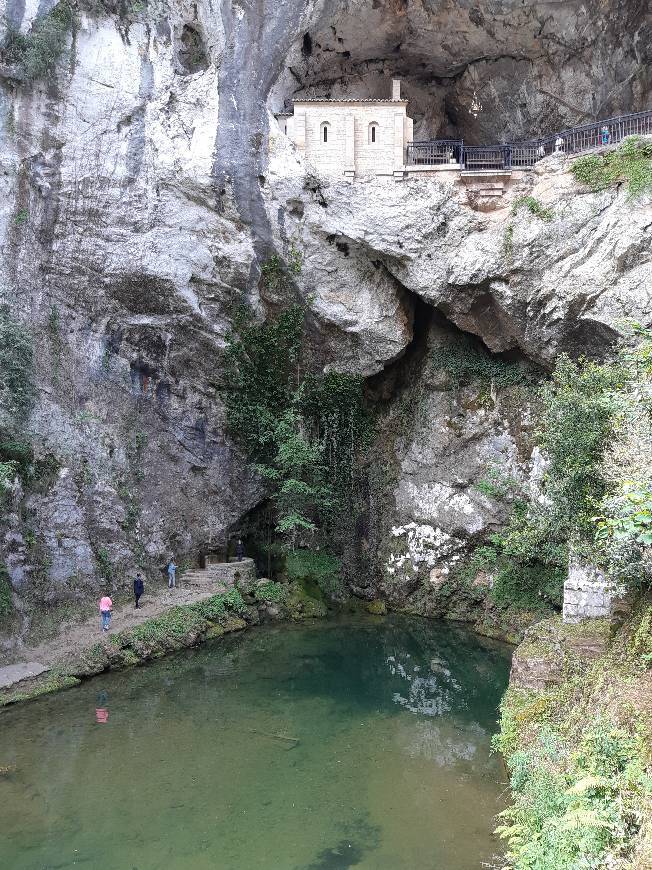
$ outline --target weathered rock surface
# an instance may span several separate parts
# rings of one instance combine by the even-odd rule
[[[378,179],[352,183],[348,180],[323,182],[317,198],[305,189],[305,176],[288,173],[288,155],[279,146],[280,155],[271,161],[272,189],[287,211],[299,198],[305,202],[300,216],[284,217],[283,232],[303,243],[308,253],[304,280],[319,287],[318,300],[327,303],[329,286],[338,287],[347,268],[362,299],[372,288],[363,281],[363,264],[371,262],[394,278],[398,284],[437,308],[462,329],[479,336],[495,353],[519,348],[528,357],[549,366],[559,352],[580,348],[597,352],[612,340],[625,317],[646,320],[651,309],[650,200],[631,201],[623,188],[596,194],[586,193],[569,175],[570,160],[551,156],[511,186],[492,213],[475,211],[465,186],[431,178],[394,184]],[[515,203],[525,195],[535,197],[553,212],[553,220],[546,222],[522,207],[512,214]],[[319,245],[319,271],[313,272],[310,251]]]
[[[21,494],[3,532],[3,553],[15,590],[25,597],[36,591],[52,602],[107,583],[123,584],[138,561],[160,568],[171,553],[192,558],[207,541],[219,541],[262,496],[260,485],[228,437],[219,389],[221,356],[234,305],[246,299],[260,316],[288,300],[260,279],[261,267],[272,251],[302,264],[291,285],[308,307],[312,363],[372,377],[402,365],[422,335],[424,312],[436,309],[448,319],[429,331],[428,354],[458,327],[479,337],[494,352],[510,351],[548,367],[561,350],[599,352],[615,333],[622,317],[651,321],[650,204],[616,189],[590,195],[572,181],[566,160],[549,159],[515,184],[490,212],[462,185],[437,182],[326,181],[301,162],[267,111],[294,92],[384,95],[389,74],[403,74],[422,131],[508,136],[606,113],[642,108],[647,98],[647,22],[644,4],[563,5],[565,45],[558,44],[546,4],[439,4],[372,0],[265,3],[255,10],[224,3],[176,3],[144,13],[82,15],[73,48],[53,80],[28,85],[1,71],[0,234],[2,297],[29,326],[37,343],[39,399],[28,426],[38,456],[56,456],[56,474],[47,492]],[[501,521],[501,508],[475,488],[490,465],[524,481],[533,472],[528,413],[507,408],[493,386],[453,388],[433,366],[414,369],[414,403],[407,415],[390,412],[392,464],[399,470],[382,497],[382,570],[400,538],[391,528],[422,528],[421,541],[441,541],[447,553],[425,557],[411,573],[438,588],[452,558]],[[536,196],[554,213],[549,224],[513,205],[524,194]],[[11,2],[7,17],[25,30],[34,11]],[[586,105],[572,108],[576,93],[586,95]],[[396,409],[400,390],[383,398]],[[534,89],[541,79],[554,97]],[[376,598],[370,579],[363,593]]]

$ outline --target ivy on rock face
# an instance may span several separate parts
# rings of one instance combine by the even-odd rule
[[[241,444],[269,487],[275,515],[275,531],[281,537],[286,553],[304,553],[309,565],[316,567],[322,558],[332,559],[326,549],[347,534],[354,517],[353,504],[356,483],[360,476],[360,460],[372,438],[373,422],[363,402],[362,378],[342,373],[303,373],[300,354],[305,312],[301,306],[295,305],[268,321],[256,323],[251,312],[245,309],[238,312],[226,351],[223,389],[229,428],[236,441]],[[330,578],[326,584],[331,592],[339,586]],[[317,583],[324,572],[317,570],[313,578]],[[330,577],[334,560],[326,574]]]
[[[443,370],[448,376],[455,387],[474,381],[492,383],[499,388],[506,388],[534,382],[536,378],[534,371],[523,364],[513,362],[493,354],[467,335],[460,334],[446,344],[432,350],[430,357],[433,368]]]
[[[275,452],[274,431],[283,414],[292,406],[297,387],[298,375],[297,368],[303,328],[304,310],[296,304],[271,321],[256,323],[252,312],[246,307],[239,308],[234,319],[233,330],[228,337],[223,384],[223,394],[226,404],[229,429],[238,443],[244,447],[252,460],[261,462],[269,459]]]
[[[7,306],[0,308],[0,412],[2,416],[1,424],[13,428],[20,426],[30,413],[35,397],[35,389],[33,381],[34,363],[34,355],[32,338],[27,328],[14,318]]]

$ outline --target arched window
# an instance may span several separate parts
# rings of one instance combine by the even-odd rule
[[[368,140],[369,144],[375,144],[379,142],[379,126],[377,122],[372,122],[369,124],[368,135]]]
[[[325,121],[320,124],[320,140],[323,144],[327,144],[329,140],[329,134],[330,122]]]

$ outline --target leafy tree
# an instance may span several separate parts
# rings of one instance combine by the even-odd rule
[[[301,543],[305,544],[311,542],[319,528],[323,525],[326,514],[332,510],[335,504],[333,489],[327,478],[328,470],[323,460],[323,443],[309,440],[304,431],[301,418],[294,409],[290,409],[274,428],[274,440],[276,451],[271,465],[259,465],[258,468],[264,478],[272,485],[277,509],[277,529],[285,538],[292,551]]]
[[[609,487],[603,466],[604,454],[612,432],[617,404],[615,394],[626,379],[621,362],[602,365],[586,359],[574,361],[564,354],[558,359],[551,381],[541,389],[543,415],[537,439],[548,457],[548,467],[538,497],[532,498],[524,493],[512,493],[513,507],[509,522],[503,531],[490,537],[489,546],[484,549],[483,562],[494,575],[493,598],[499,605],[535,609],[561,606],[564,579],[567,571],[569,549],[593,554],[595,547],[595,529],[593,518]]]

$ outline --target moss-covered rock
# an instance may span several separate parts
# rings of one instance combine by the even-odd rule
[[[516,649],[509,688],[501,704],[501,728],[494,745],[504,754],[511,774],[513,803],[502,815],[506,822],[499,830],[508,843],[507,865],[514,870],[535,867],[547,870],[582,867],[645,868],[652,849],[652,675],[635,639],[646,632],[646,620],[651,604],[642,604],[633,618],[614,633],[607,620],[587,620],[576,625],[564,625],[560,618],[544,619],[527,631],[524,642]]]
[[[313,588],[308,591],[305,585],[297,582],[289,586],[288,597],[286,603],[287,612],[291,620],[296,621],[300,621],[313,618],[321,618],[326,616],[328,612],[328,607],[320,591]]]
[[[514,653],[510,683],[514,688],[541,689],[559,684],[565,679],[584,670],[588,664],[605,653],[610,639],[610,624],[608,620],[588,620],[572,625],[563,623],[562,618],[559,616],[539,621],[527,629],[523,640]]]
[[[385,602],[381,600],[377,599],[367,603],[365,606],[365,610],[369,613],[373,615],[385,615],[387,612],[387,606]]]

